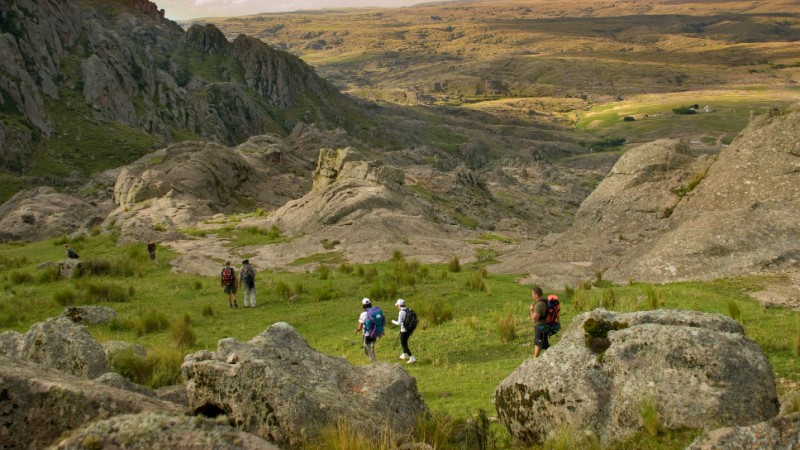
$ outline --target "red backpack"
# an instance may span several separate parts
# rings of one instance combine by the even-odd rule
[[[223,285],[230,285],[233,283],[234,277],[234,269],[230,267],[226,267],[222,269],[222,279]]]
[[[550,294],[547,299],[547,310],[544,318],[544,322],[547,327],[550,336],[554,335],[561,329],[560,320],[560,304],[557,296]]]

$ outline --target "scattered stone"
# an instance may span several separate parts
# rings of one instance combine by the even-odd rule
[[[87,324],[92,325],[105,324],[118,317],[116,311],[112,308],[104,306],[71,306],[64,309],[66,310],[60,315],[69,319],[78,324]]]
[[[94,380],[100,383],[112,387],[138,393],[150,397],[157,397],[155,392],[145,387],[131,381],[119,374],[114,372],[107,372]]]
[[[51,319],[33,325],[28,332],[24,334],[18,348],[17,357],[88,379],[93,379],[109,371],[108,359],[102,347],[83,327],[64,317]]]
[[[734,427],[728,427],[710,431],[699,437],[688,446],[686,450],[719,450],[724,449],[729,450],[744,449],[794,449],[800,447],[800,412],[791,415],[777,417],[767,421],[750,426]]]
[[[186,387],[185,385],[172,385],[160,388],[155,391],[157,398],[174,403],[186,408],[188,411],[189,403]]]

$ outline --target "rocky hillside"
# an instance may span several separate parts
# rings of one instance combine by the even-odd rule
[[[241,143],[248,137],[269,132],[287,135],[300,122],[315,123],[324,128],[345,126],[353,105],[300,59],[243,35],[230,42],[212,25],[190,27],[187,31],[165,18],[156,5],[145,0],[54,2],[39,0],[3,0],[0,17],[0,172],[7,187],[3,191],[4,198],[21,186],[46,184],[57,186],[73,184],[94,172],[121,165],[169,142],[195,138],[227,144]]]
[[[797,219],[800,190],[800,149],[796,137],[800,131],[800,105],[790,109],[754,117],[746,129],[717,157],[692,153],[684,143],[677,141],[658,141],[632,149],[621,158],[600,185],[581,205],[571,228],[542,242],[526,244],[509,252],[495,270],[528,272],[531,280],[556,288],[596,277],[596,273],[605,271],[604,278],[620,282],[629,280],[659,282],[718,278],[763,273],[796,273],[800,267],[800,232]],[[529,254],[540,255],[536,263],[530,263]]]

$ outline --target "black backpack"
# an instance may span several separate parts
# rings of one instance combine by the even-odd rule
[[[547,311],[544,318],[544,322],[548,329],[548,334],[551,336],[556,334],[561,329],[560,320],[560,305],[558,296],[554,295],[549,295],[546,302],[547,306]]]
[[[248,288],[252,289],[255,285],[255,274],[253,268],[250,266],[245,266],[242,270],[243,280]]]
[[[414,311],[409,308],[406,308],[406,314],[403,322],[403,326],[407,332],[413,332],[416,328],[418,323],[418,319],[417,315]]]

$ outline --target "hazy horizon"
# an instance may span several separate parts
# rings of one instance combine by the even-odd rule
[[[370,1],[358,0],[288,0],[280,2],[269,2],[261,0],[152,0],[160,9],[164,9],[166,17],[173,20],[187,20],[208,17],[221,17],[238,16],[270,12],[288,12],[302,10],[316,10],[328,8],[353,7],[396,7],[409,6],[425,2],[427,0],[374,0]]]

